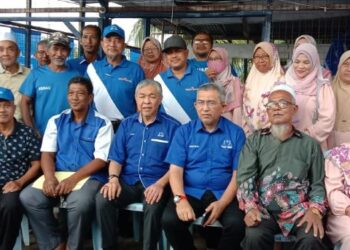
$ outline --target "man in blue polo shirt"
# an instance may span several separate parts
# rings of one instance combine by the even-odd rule
[[[22,191],[20,198],[28,216],[36,238],[39,249],[65,249],[65,241],[62,237],[58,223],[53,214],[52,208],[60,203],[61,209],[66,209],[68,237],[67,242],[67,249],[74,250],[83,249],[84,234],[91,223],[93,217],[95,204],[95,195],[107,178],[105,171],[109,149],[113,134],[112,126],[109,120],[95,111],[91,106],[93,98],[93,90],[92,83],[87,79],[80,77],[75,77],[69,83],[67,98],[71,109],[66,110],[50,119],[46,128],[41,148],[42,153],[41,164],[44,175],[44,181],[40,185],[36,182]]]
[[[40,168],[40,142],[32,129],[22,123],[18,122],[14,117],[16,107],[14,103],[15,98],[10,89],[0,87],[0,140],[1,144],[0,151],[0,249],[4,250],[13,249],[20,228],[23,210],[19,198],[20,190],[39,174]]]
[[[240,249],[240,243],[244,236],[244,231],[243,212],[239,210],[236,198],[236,170],[240,152],[245,142],[245,135],[241,128],[221,116],[224,106],[225,94],[221,86],[213,84],[206,84],[199,87],[195,104],[199,118],[180,127],[175,134],[165,161],[170,164],[169,177],[171,188],[174,195],[174,202],[170,201],[163,214],[162,223],[168,239],[175,250],[195,250],[192,237],[188,229],[189,225],[197,218],[205,214],[207,219],[203,224],[207,226],[218,220],[223,224],[223,230],[218,249]]]
[[[69,107],[67,102],[66,95],[68,87],[68,83],[71,78],[80,75],[78,71],[68,68],[65,63],[70,51],[69,40],[67,36],[59,32],[55,32],[50,37],[48,41],[48,55],[50,59],[49,65],[36,68],[37,69],[32,70],[21,86],[19,91],[22,95],[21,104],[21,109],[24,123],[29,126],[37,129],[40,135],[43,135],[48,121],[52,116],[61,112]]]
[[[97,208],[98,220],[102,229],[103,249],[118,249],[116,237],[117,233],[116,221],[118,216],[116,210],[131,203],[138,202],[143,202],[144,206],[144,225],[143,250],[153,250],[157,249],[157,244],[161,231],[160,219],[164,208],[168,200],[170,190],[168,184],[168,172],[169,164],[164,162],[169,146],[176,129],[180,124],[176,120],[164,113],[158,112],[162,97],[162,89],[159,83],[153,80],[143,80],[136,88],[135,98],[139,112],[123,120],[114,138],[109,155],[110,164],[109,169],[109,182],[101,189],[101,193],[97,195]]]
[[[164,99],[163,97],[162,106],[165,112],[179,121],[183,124],[198,117],[193,104],[196,97],[196,90],[201,85],[208,82],[208,79],[204,73],[195,69],[187,64],[188,50],[185,41],[180,36],[174,35],[165,41],[163,52],[165,52],[167,62],[169,66],[169,69],[159,74],[154,79],[162,84]]]
[[[100,61],[96,61],[88,66],[87,71],[87,75],[93,83],[94,87],[94,103],[97,111],[104,115],[112,121],[114,127],[117,127],[122,119],[135,113],[136,109],[134,98],[136,85],[142,80],[146,78],[142,69],[138,64],[128,61],[123,54],[122,54],[126,45],[124,30],[117,25],[114,24],[106,27],[103,31],[103,36],[101,44],[106,57]]]
[[[68,60],[67,63],[70,67],[80,72],[81,75],[85,75],[87,68],[90,63],[100,59],[98,52],[99,52],[101,37],[101,30],[98,26],[94,25],[87,25],[81,30],[80,44],[83,50],[83,54],[81,57]]]

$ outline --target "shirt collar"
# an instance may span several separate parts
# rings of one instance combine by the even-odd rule
[[[192,68],[187,62],[186,69],[184,74],[185,75],[183,76],[188,75],[192,73]],[[166,71],[166,74],[167,78],[175,77],[173,73],[171,68],[167,68],[169,69]]]
[[[88,63],[86,58],[85,55],[82,55],[80,58],[79,64],[82,64],[86,62],[87,63]],[[96,58],[94,61],[97,61],[101,59],[101,58],[98,54]]]
[[[218,121],[216,129],[212,132],[210,133],[215,133],[220,131],[224,131],[224,123],[223,119],[225,118],[221,117],[220,117],[219,121]],[[200,119],[198,118],[197,117],[195,124],[195,131],[198,132],[201,130],[207,132],[204,127]]]
[[[293,135],[291,136],[297,136],[295,137],[301,138],[303,137],[302,133],[293,126],[292,127],[293,131]],[[271,133],[270,126],[269,128],[261,129],[260,131],[261,135],[270,135]]]
[[[24,67],[21,65],[17,63],[19,67],[17,72],[16,72],[12,75],[18,74],[22,74],[24,70]],[[2,73],[2,74],[6,72],[6,71],[3,67],[1,63],[0,65],[0,73]]]
[[[120,64],[114,67],[114,68],[117,67],[126,67],[127,60],[125,56],[126,55],[122,55],[122,59]],[[111,65],[107,60],[106,55],[103,60],[104,60],[104,65],[106,66]]]
[[[14,121],[14,128],[10,135],[7,137],[11,137],[16,135],[20,128],[20,125],[18,121],[14,118],[13,117]]]
[[[89,105],[89,107],[86,118],[85,119],[82,123],[82,125],[84,124],[88,124],[92,125],[94,124],[93,120],[94,122],[94,114],[95,112],[91,105]],[[71,109],[69,115],[69,120],[70,122],[74,122],[73,116],[73,112]]]
[[[132,117],[139,122],[141,124],[143,123],[141,114],[142,113],[138,112]],[[149,124],[150,125],[157,122],[158,123],[162,122],[161,121],[160,112],[158,112],[156,116],[156,118],[153,123]]]

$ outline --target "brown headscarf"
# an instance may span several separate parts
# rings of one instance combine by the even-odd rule
[[[336,75],[333,81],[333,85],[332,86],[336,101],[336,114],[335,129],[336,131],[345,132],[350,132],[350,108],[349,110],[350,104],[350,85],[345,83],[341,81],[340,76],[340,68],[343,63],[348,59],[350,58],[350,50],[349,50],[345,52],[344,52],[341,57],[338,66],[338,70]]]
[[[147,37],[143,40],[141,48],[141,55],[138,61],[139,64],[144,71],[146,79],[152,79],[158,74],[161,72],[165,71],[167,68],[167,66],[164,59],[163,58],[162,50],[160,42],[156,39],[151,37]],[[152,63],[147,62],[144,57],[144,46],[147,41],[151,41],[159,50],[160,54],[158,60]]]

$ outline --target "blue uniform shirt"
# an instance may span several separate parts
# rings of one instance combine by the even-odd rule
[[[175,76],[170,68],[160,74],[160,75],[164,82],[176,99],[181,106],[190,118],[192,120],[197,118],[197,113],[194,106],[194,103],[196,99],[197,91],[198,87],[203,84],[209,81],[207,77],[203,72],[196,70],[188,65],[183,77],[179,79]],[[163,106],[162,108],[163,112],[164,110]]]
[[[111,98],[118,108],[124,117],[130,116],[136,112],[136,104],[134,98],[136,85],[141,81],[145,79],[144,73],[141,67],[138,64],[128,61],[124,55],[120,64],[114,67],[110,64],[108,62],[106,58],[101,59],[103,60],[93,62],[93,65],[98,75],[105,86]]]
[[[81,57],[68,60],[67,63],[71,68],[77,70],[81,75],[85,75],[87,68],[89,64],[90,63],[86,60],[85,56],[81,56]],[[96,59],[96,61],[99,60],[101,60],[100,59],[99,55]]]
[[[225,118],[221,117],[218,123],[217,129],[211,133],[207,132],[203,127],[201,121],[197,119],[180,127],[176,132],[169,150],[165,161],[167,162],[184,168],[184,187],[185,193],[194,197],[200,199],[206,190],[211,190],[217,199],[220,199],[232,178],[233,171],[237,169],[240,152],[245,142],[245,134],[241,128]]]
[[[69,107],[67,100],[68,83],[70,79],[81,74],[79,72],[68,67],[65,71],[59,72],[52,71],[48,66],[44,66],[33,69],[21,85],[19,92],[23,95],[31,97],[34,105],[34,116],[35,126],[42,136],[44,132],[48,121],[52,116],[61,112]]]
[[[192,58],[188,60],[189,65],[200,71],[205,72],[207,69],[208,68],[207,61],[199,61],[194,58]],[[235,70],[231,64],[231,71],[232,75],[237,76],[238,76],[236,71]]]
[[[140,114],[137,113],[123,120],[114,137],[109,155],[109,160],[113,160],[122,165],[121,179],[129,185],[134,185],[137,181],[141,181],[144,187],[150,186],[163,176],[169,170],[169,164],[164,162],[171,141],[176,129],[181,124],[165,113],[159,112],[156,119],[153,123],[146,126],[141,120]]]
[[[108,158],[108,154],[113,135],[113,131],[111,123],[108,119],[98,113],[91,108],[90,107],[87,116],[84,122],[80,123],[75,122],[72,117],[72,113],[70,109],[63,111],[61,114],[53,116],[49,121],[43,138],[41,149],[42,152],[56,152],[56,171],[77,171],[88,163],[97,158],[106,161]],[[103,183],[107,181],[107,168],[106,168],[94,174],[90,177]]]

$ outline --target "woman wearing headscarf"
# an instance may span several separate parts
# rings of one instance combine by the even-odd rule
[[[281,65],[277,49],[274,44],[267,42],[260,42],[255,46],[253,54],[253,65],[246,80],[245,89],[243,97],[243,128],[247,136],[257,130],[268,127],[269,123],[266,111],[265,104],[267,103],[270,92],[270,90],[275,83],[284,81],[284,74]]]
[[[151,37],[147,37],[143,40],[141,48],[141,55],[138,61],[139,64],[144,71],[146,79],[152,79],[158,74],[166,70],[167,66],[164,60],[163,61],[163,56],[160,42],[156,39]]]
[[[226,49],[217,47],[211,49],[208,56],[208,66],[211,70],[215,71],[215,77],[211,79],[213,81],[223,86],[225,90],[225,100],[226,106],[222,115],[226,118],[230,120],[240,126],[241,126],[242,122],[242,99],[243,89],[239,78],[234,76],[231,71],[231,66],[229,60],[228,53]]]
[[[339,146],[334,148],[327,153],[325,164],[325,184],[328,202],[330,209],[330,213],[328,214],[326,232],[333,244],[334,244],[340,247],[334,249],[346,250],[350,250],[350,143],[344,143]]]
[[[293,63],[286,73],[286,83],[292,86],[296,92],[296,103],[298,106],[298,112],[294,117],[293,124],[297,129],[304,132],[318,141],[324,150],[327,149],[327,143],[326,141],[333,128],[335,120],[335,100],[332,88],[329,79],[323,77],[318,53],[316,47],[309,43],[305,43],[298,46],[295,50],[292,57]]]
[[[330,146],[338,146],[344,142],[350,143],[350,49],[342,54],[338,66],[338,70],[333,82],[332,87],[334,92],[336,103],[336,111],[335,126],[331,136],[330,135],[329,142]]]

